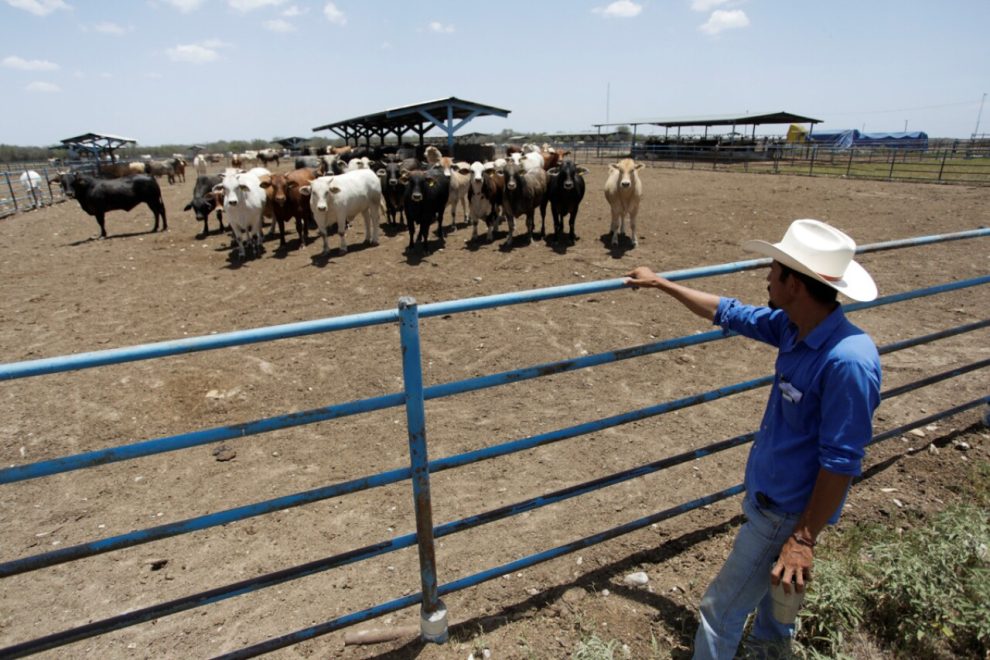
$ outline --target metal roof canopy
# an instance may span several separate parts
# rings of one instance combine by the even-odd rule
[[[705,128],[705,137],[710,126],[753,126],[752,134],[755,138],[756,125],[767,124],[809,123],[813,125],[824,121],[783,111],[769,113],[734,115],[722,115],[646,120],[631,122],[600,124],[592,124],[600,130],[604,126],[615,126],[624,125],[633,127],[633,141],[635,142],[636,128],[640,125],[653,125],[666,127],[665,136],[671,127],[676,127],[680,136],[680,128],[685,127],[701,126]]]
[[[391,109],[313,128],[312,131],[329,130],[341,137],[349,144],[352,138],[356,147],[360,138],[364,137],[366,146],[370,146],[370,137],[376,135],[383,145],[387,134],[394,133],[399,141],[406,132],[413,132],[418,135],[420,145],[424,144],[424,134],[433,127],[441,128],[447,135],[448,149],[453,149],[454,133],[476,117],[485,116],[494,116],[507,117],[511,111],[454,97],[450,97]]]
[[[76,137],[67,138],[60,141],[65,147],[85,150],[94,153],[108,152],[112,157],[114,150],[128,144],[137,144],[137,140],[130,138],[106,134],[87,133]]]
[[[287,149],[294,150],[299,148],[310,140],[309,138],[299,137],[288,137],[273,140],[273,142],[282,146]]]

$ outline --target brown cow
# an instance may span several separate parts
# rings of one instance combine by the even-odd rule
[[[270,209],[273,218],[279,229],[280,235],[280,246],[285,246],[285,232],[284,225],[287,220],[295,218],[296,233],[300,238],[300,247],[304,247],[308,241],[308,223],[314,222],[312,211],[308,198],[299,193],[301,188],[308,185],[317,178],[316,172],[310,168],[301,168],[285,174],[272,174],[270,178],[271,185],[267,190],[268,201],[266,205],[266,212]],[[270,234],[274,233],[275,224],[273,224]]]

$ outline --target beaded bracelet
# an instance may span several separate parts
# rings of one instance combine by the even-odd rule
[[[816,541],[808,539],[799,535],[799,534],[795,532],[792,535],[793,540],[800,545],[813,549],[816,545]]]

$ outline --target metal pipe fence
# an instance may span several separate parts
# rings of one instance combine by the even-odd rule
[[[56,170],[46,165],[38,169],[29,166],[18,170],[10,170],[0,171],[0,218],[50,205],[64,201],[66,198],[60,186],[49,181],[56,176]],[[35,173],[40,177],[32,182],[32,177],[21,178],[24,173]]]
[[[925,149],[856,147],[846,149],[832,148],[825,145],[794,144],[767,140],[745,145],[730,142],[703,146],[696,141],[686,141],[655,144],[644,142],[610,142],[554,145],[571,152],[571,157],[580,162],[603,163],[626,157],[632,157],[651,166],[679,169],[854,178],[874,180],[990,186],[990,148],[984,145],[975,146],[955,143]]]
[[[434,540],[715,454],[753,441],[751,432],[643,465],[457,520],[433,525],[429,475],[562,441],[767,386],[773,379],[769,376],[724,386],[703,393],[431,461],[428,456],[425,401],[722,340],[733,334],[718,330],[426,387],[422,378],[419,319],[623,289],[622,278],[424,305],[403,297],[397,309],[103,351],[0,365],[0,380],[6,381],[311,334],[349,330],[387,323],[400,323],[404,386],[401,392],[311,410],[0,469],[0,487],[118,461],[399,406],[405,406],[411,465],[298,493],[0,563],[0,579],[72,561],[402,481],[411,481],[417,532],[381,541],[334,555],[0,648],[1,657],[21,657],[173,614],[214,603],[416,545],[419,551],[421,591],[243,648],[223,657],[250,657],[304,641],[350,625],[419,604],[423,639],[442,643],[447,637],[447,613],[441,597],[616,537],[742,492],[739,484],[559,546],[445,583],[438,582]],[[990,275],[882,296],[873,302],[848,304],[845,309],[852,312],[990,284]],[[881,251],[990,236],[990,228],[952,234],[921,237],[861,247],[860,252]],[[990,318],[879,347],[882,355],[990,327]],[[666,273],[671,280],[686,280],[766,267],[770,259],[756,259]],[[988,366],[988,359],[922,378],[882,393],[887,399]],[[990,396],[983,396],[875,436],[874,443],[989,402]]]

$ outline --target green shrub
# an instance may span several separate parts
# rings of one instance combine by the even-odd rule
[[[872,561],[868,566],[870,581],[866,594],[871,626],[881,639],[907,651],[924,655],[973,654],[983,655],[990,647],[990,562],[987,549],[990,545],[990,524],[985,510],[969,505],[952,506],[935,517],[930,525],[915,528],[896,541],[878,544],[872,550]]]
[[[863,624],[863,596],[866,589],[861,572],[854,565],[856,557],[843,554],[835,557],[818,559],[815,563],[813,587],[809,589],[806,597],[805,614],[801,616],[800,623],[801,638],[805,645],[827,657],[833,658],[839,655],[849,634]]]
[[[617,640],[604,641],[593,633],[591,636],[579,642],[573,656],[573,660],[613,660],[615,651],[619,644]]]
[[[950,507],[928,520],[920,519],[914,528],[891,540],[892,530],[880,526],[849,530],[830,539],[815,563],[815,580],[807,598],[798,640],[811,656],[838,657],[852,632],[862,628],[897,654],[927,657],[983,657],[990,653],[990,523],[987,509],[972,503]],[[984,503],[984,498],[976,497],[975,502]]]

